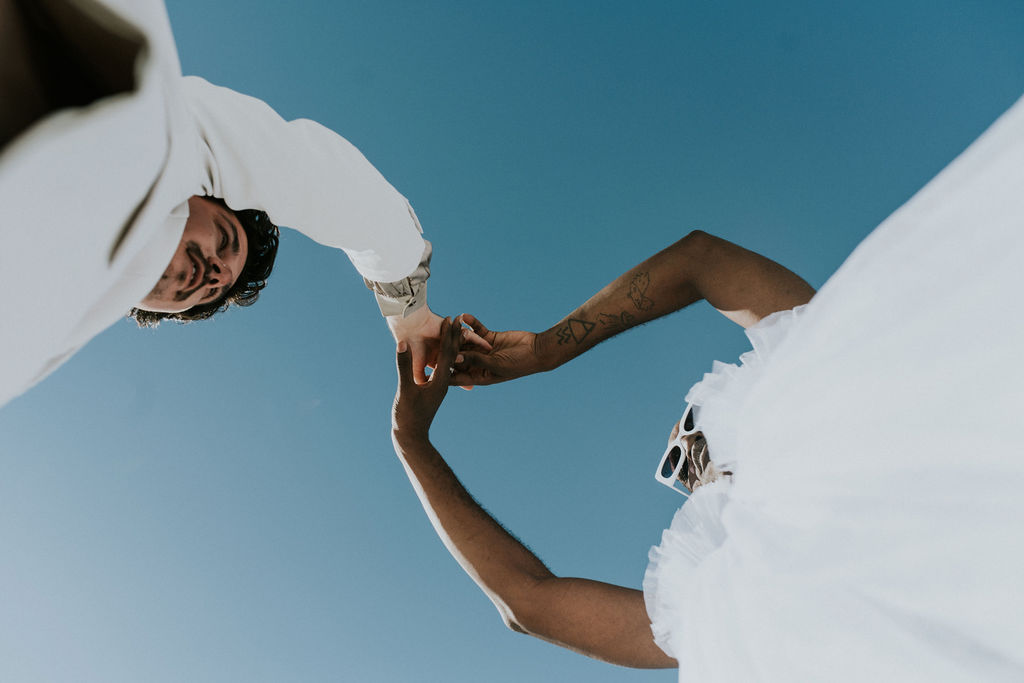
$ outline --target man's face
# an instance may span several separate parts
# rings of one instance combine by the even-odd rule
[[[139,303],[138,308],[152,311],[174,313],[184,311],[197,305],[210,303],[219,299],[231,288],[244,267],[248,251],[247,236],[232,212],[216,203],[194,195],[189,201],[189,216],[182,237],[175,254],[160,279],[149,294]]]

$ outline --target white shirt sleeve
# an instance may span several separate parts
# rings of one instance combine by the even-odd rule
[[[266,211],[274,223],[297,229],[319,243],[344,250],[362,276],[372,281],[391,282],[407,277],[418,267],[425,247],[418,221],[407,200],[397,192],[351,143],[324,126],[305,118],[287,122],[264,102],[194,77],[183,78],[183,92],[195,116],[203,168],[202,189],[206,194],[223,198],[233,209],[260,209]]]

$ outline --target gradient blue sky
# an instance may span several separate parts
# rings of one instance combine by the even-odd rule
[[[430,303],[440,313],[473,312],[495,329],[548,327],[616,275],[697,226],[771,256],[820,286],[867,233],[955,156],[1024,92],[1024,5],[1018,0],[789,1],[479,2],[167,0],[185,71],[264,99],[286,117],[313,117],[351,139],[414,205],[435,248]],[[0,680],[97,682],[348,681],[671,681],[675,672],[634,672],[593,661],[511,632],[436,539],[390,447],[389,409],[394,390],[393,344],[356,272],[343,256],[286,230],[275,274],[259,305],[204,324],[139,331],[126,320],[102,335],[46,382],[0,411]],[[746,347],[742,331],[701,305],[608,343],[553,373],[475,392],[451,392],[434,428],[434,441],[472,492],[556,571],[639,587],[647,556],[680,500],[651,477],[686,390],[717,359],[732,360]]]

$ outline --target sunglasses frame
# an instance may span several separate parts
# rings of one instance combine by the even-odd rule
[[[695,406],[689,401],[678,423],[679,429],[675,437],[668,444],[655,472],[655,480],[673,489],[688,499],[692,492],[678,476],[682,468],[686,463],[686,459],[683,455],[682,439],[699,431],[696,419]],[[680,457],[669,477],[663,474],[667,462],[671,453],[677,447],[680,452]],[[689,416],[691,426],[688,430],[684,424]]]

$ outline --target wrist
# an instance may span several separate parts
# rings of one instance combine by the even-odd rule
[[[558,343],[556,335],[556,326],[536,335],[534,341],[534,353],[540,365],[540,371],[549,371],[557,368],[572,358],[564,345]]]
[[[408,315],[400,315],[386,316],[385,321],[396,340],[407,338],[410,332],[427,326],[431,318],[436,316],[425,303],[414,311],[409,312]]]
[[[425,428],[413,427],[405,426],[407,427],[392,426],[392,440],[395,447],[400,454],[405,453],[412,449],[430,445],[429,436],[429,426]]]

